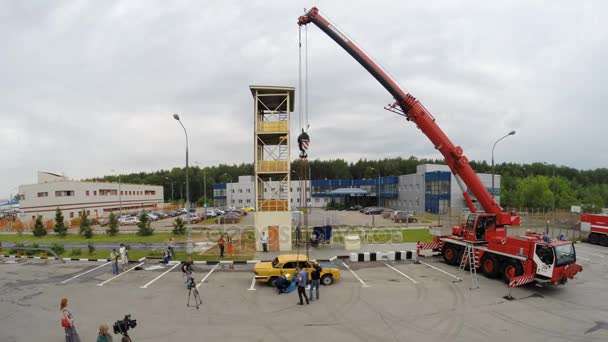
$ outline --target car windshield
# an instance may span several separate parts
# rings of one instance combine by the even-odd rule
[[[276,268],[279,263],[279,262],[278,258],[275,258],[272,262],[272,266]]]
[[[577,260],[576,259],[575,250],[573,244],[568,244],[566,245],[555,246],[556,266],[561,266],[573,263]]]

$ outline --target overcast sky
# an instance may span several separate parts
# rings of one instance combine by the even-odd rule
[[[0,145],[2,151],[0,198],[16,192],[16,186],[35,182],[36,170],[55,172],[77,179],[111,174],[111,168],[123,173],[167,169],[184,164],[184,133],[171,114],[179,112],[190,136],[190,160],[205,164],[253,162],[252,98],[248,88],[250,84],[298,86],[298,27],[295,22],[304,9],[315,5],[374,58],[409,92],[422,102],[451,140],[472,160],[490,160],[493,141],[514,129],[518,133],[496,145],[496,162],[545,162],[585,169],[608,166],[605,104],[608,69],[608,1],[378,1],[361,3],[353,1],[35,1],[6,0],[0,3]],[[310,158],[374,159],[384,157],[440,157],[430,142],[410,121],[382,109],[392,98],[359,64],[312,24],[308,28]],[[298,112],[291,116],[294,142],[299,125]]]

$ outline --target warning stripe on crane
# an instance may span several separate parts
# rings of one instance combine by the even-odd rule
[[[438,242],[422,243],[419,242],[418,241],[416,251],[418,255],[421,250],[430,250],[428,249],[435,250],[440,249],[442,242]]]
[[[514,277],[509,283],[508,287],[512,288],[530,283],[534,281],[534,275],[521,275],[523,276]]]

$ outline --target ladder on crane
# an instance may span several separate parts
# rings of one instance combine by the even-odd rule
[[[459,268],[459,274],[465,271],[467,266],[469,267],[469,271],[471,278],[471,285],[470,290],[477,289],[479,288],[479,285],[476,270],[476,266],[474,246],[471,244],[467,244],[465,250],[463,254]],[[464,279],[460,277],[452,282],[459,282]]]

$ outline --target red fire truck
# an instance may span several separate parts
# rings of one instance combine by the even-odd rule
[[[366,54],[346,35],[319,13],[318,8],[314,7],[298,19],[298,25],[303,26],[312,23],[318,27],[355,59],[391,94],[396,102],[384,108],[404,117],[415,124],[429,139],[444,158],[459,186],[471,213],[466,222],[444,235],[436,236],[433,243],[419,245],[419,249],[434,249],[442,254],[448,264],[458,264],[464,257],[464,251],[467,246],[472,246],[475,257],[475,267],[491,278],[500,275],[507,281],[520,285],[534,281],[562,284],[573,278],[576,273],[582,271],[582,267],[576,264],[576,255],[574,245],[567,241],[552,241],[546,237],[530,233],[522,237],[516,236],[507,236],[505,226],[519,226],[522,219],[513,212],[506,212],[498,205],[474,172],[460,146],[455,146],[437,124],[435,119],[417,99],[402,90],[393,79]],[[485,212],[478,212],[470,197],[469,192],[474,195]]]
[[[588,232],[588,242],[592,244],[598,244],[605,247],[608,247],[608,216],[604,215],[584,214],[580,217],[581,225],[581,232]]]

